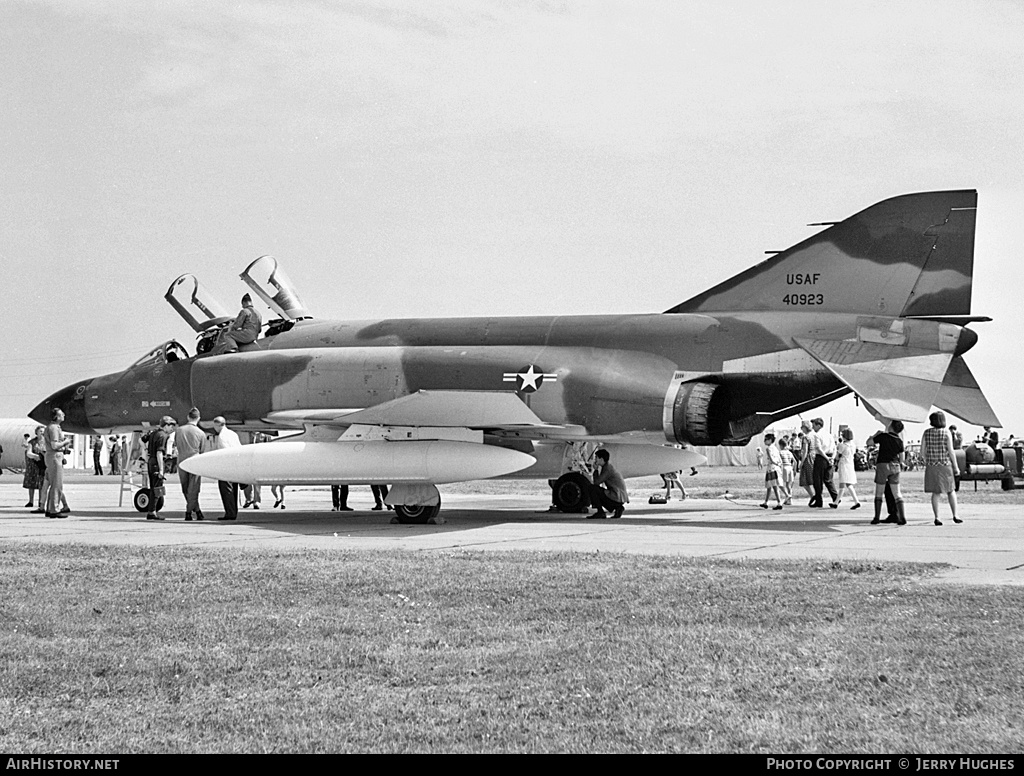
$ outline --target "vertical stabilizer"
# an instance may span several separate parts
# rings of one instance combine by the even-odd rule
[[[888,316],[946,316],[970,314],[977,191],[961,190],[908,194],[879,202],[666,312],[671,313],[701,313],[755,311],[781,311],[859,313]]]

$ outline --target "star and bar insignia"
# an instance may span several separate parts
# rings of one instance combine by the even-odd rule
[[[523,367],[517,372],[507,372],[503,374],[503,382],[516,382],[518,391],[525,393],[531,393],[537,391],[544,382],[546,380],[552,381],[557,380],[557,374],[538,371],[535,365],[530,364]]]

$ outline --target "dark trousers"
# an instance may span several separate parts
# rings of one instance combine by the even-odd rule
[[[158,469],[148,469],[148,476],[152,499],[150,508],[148,513],[154,514],[159,511],[158,504],[160,504],[161,493],[165,488],[165,478],[160,474]],[[163,497],[167,496],[164,491]]]
[[[102,475],[103,473],[100,461],[100,451],[94,451],[94,475]]]
[[[371,485],[371,489],[373,494],[376,506],[383,506],[383,499],[387,497],[388,493],[388,489],[386,485]]]
[[[347,500],[349,492],[349,485],[336,485],[331,486],[332,498],[332,506],[336,509],[347,507]]]
[[[223,481],[218,481],[218,487],[225,513],[225,517],[231,519],[236,519],[238,511],[238,483]]]
[[[607,489],[597,486],[591,485],[591,503],[595,508],[610,511],[614,511],[623,507],[623,503],[615,500],[611,498]]]
[[[186,500],[186,515],[196,512],[200,512],[199,505],[199,498],[201,486],[201,476],[189,473],[179,469],[178,474],[183,494]]]
[[[820,455],[816,455],[814,461],[813,473],[814,503],[819,504],[823,504],[823,489],[827,489],[833,502],[837,499],[838,494],[833,482],[833,468],[831,463],[827,457]]]

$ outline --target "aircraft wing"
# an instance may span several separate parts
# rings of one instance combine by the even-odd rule
[[[195,456],[182,465],[186,471],[217,479],[251,483],[281,483],[286,484],[388,482],[402,505],[437,504],[436,484],[488,478],[514,473],[532,466],[537,459],[528,453],[484,443],[484,430],[503,429],[550,428],[513,392],[423,390],[364,409],[331,409],[291,410],[268,414],[264,421],[278,426],[305,426],[305,433],[264,444],[217,450]]]
[[[798,344],[857,394],[877,416],[911,422],[925,422],[933,405],[938,405],[938,397],[953,357],[953,353],[903,345],[893,345],[855,340],[797,340]]]
[[[421,390],[414,393],[364,409],[350,410],[294,410],[271,414],[265,420],[270,423],[293,426],[312,425],[326,425],[342,427],[358,425],[485,429],[513,429],[527,427],[553,428],[544,422],[513,392]]]
[[[953,358],[934,403],[938,407],[970,424],[1000,428],[1001,424],[962,357]]]

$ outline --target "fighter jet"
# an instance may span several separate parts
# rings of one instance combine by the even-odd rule
[[[624,477],[685,469],[702,460],[690,445],[743,445],[770,424],[813,409],[853,391],[877,417],[921,423],[934,405],[974,425],[1000,425],[962,356],[978,339],[968,324],[990,320],[970,314],[977,192],[962,190],[908,194],[885,200],[841,221],[815,224],[822,231],[661,314],[332,321],[313,318],[275,258],[259,257],[240,277],[280,318],[268,324],[261,337],[232,354],[214,355],[217,330],[232,321],[190,274],[174,281],[165,297],[199,334],[196,356],[172,339],[121,372],[79,381],[49,397],[30,414],[42,423],[57,405],[66,412],[65,428],[80,433],[120,433],[145,426],[165,414],[182,417],[193,405],[241,430],[303,429],[300,436],[199,455],[183,467],[204,476],[247,483],[392,483],[389,499],[403,521],[423,521],[438,515],[440,483],[500,476],[552,479],[555,504],[566,511],[578,510],[587,500],[586,458],[603,445]]]

